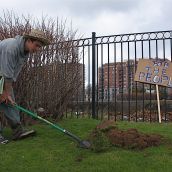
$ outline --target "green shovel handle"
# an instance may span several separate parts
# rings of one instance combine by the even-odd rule
[[[37,115],[37,114],[30,111],[16,104],[12,105],[17,109],[21,111],[26,113],[28,115],[32,117],[40,120],[46,123],[60,131],[65,134],[71,137],[78,142],[78,143],[86,148],[88,148],[88,145],[86,145],[87,142],[82,141],[79,137],[66,130],[55,124],[54,124],[47,120]]]
[[[15,103],[14,107],[19,110],[21,110],[21,111],[26,113],[27,114],[32,117],[40,120],[46,123],[59,130],[64,133],[65,131],[66,130],[58,126],[43,118],[39,116],[35,113],[32,112],[16,104]]]

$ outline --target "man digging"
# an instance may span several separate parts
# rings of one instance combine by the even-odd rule
[[[22,127],[20,118],[19,111],[15,109],[12,105],[14,105],[15,101],[12,84],[16,81],[18,75],[22,68],[22,67],[27,60],[29,56],[30,53],[34,53],[38,51],[41,47],[50,44],[49,40],[45,37],[44,32],[41,31],[36,29],[33,29],[29,34],[25,34],[22,36],[19,35],[14,38],[9,38],[2,41],[0,41],[0,111],[4,112],[6,118],[12,130],[12,140],[17,140],[28,137],[36,133],[35,132],[34,130],[26,130]],[[4,138],[2,135],[2,125],[0,128],[0,144],[4,144],[8,143],[8,139]]]

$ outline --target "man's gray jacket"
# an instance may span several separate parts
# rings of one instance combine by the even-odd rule
[[[17,36],[14,38],[9,38],[2,41],[0,41],[0,72],[3,77],[4,75],[4,78],[10,81],[16,81],[18,75],[22,68],[24,64],[27,61],[28,57],[28,53],[27,56],[24,52],[24,40],[23,36]]]

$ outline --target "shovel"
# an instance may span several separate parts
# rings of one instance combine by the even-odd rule
[[[15,103],[14,107],[19,110],[26,113],[28,115],[36,119],[40,119],[39,120],[44,122],[48,124],[54,128],[69,136],[74,139],[74,140],[78,142],[79,146],[79,147],[89,149],[91,146],[90,142],[89,142],[85,140],[81,140],[80,138],[66,130],[62,128],[56,124],[53,123],[37,115],[37,114],[30,111],[16,104]]]

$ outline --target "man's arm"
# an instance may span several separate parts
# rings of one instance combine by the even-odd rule
[[[10,81],[6,79],[5,80],[4,87],[4,91],[10,95],[11,95],[12,91],[12,81],[10,79]]]

